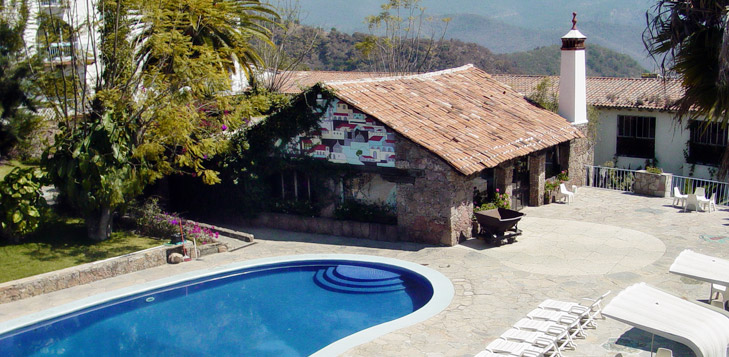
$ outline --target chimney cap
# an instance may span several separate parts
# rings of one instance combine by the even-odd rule
[[[586,39],[586,36],[581,33],[577,28],[577,14],[576,12],[572,12],[573,17],[572,18],[572,27],[570,31],[561,38],[563,39]]]

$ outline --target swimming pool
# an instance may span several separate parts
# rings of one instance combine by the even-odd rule
[[[307,255],[255,260],[178,276],[85,299],[23,318],[0,324],[0,355],[26,355],[70,353],[74,355],[156,355],[161,354],[192,355],[249,355],[294,356],[315,354],[333,355],[392,331],[421,321],[439,312],[449,304],[453,294],[453,288],[449,280],[435,271],[413,263],[381,257],[349,255]]]

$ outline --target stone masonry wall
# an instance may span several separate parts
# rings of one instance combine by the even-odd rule
[[[636,194],[659,197],[671,197],[672,179],[673,175],[669,173],[656,174],[650,173],[644,170],[635,171],[635,178],[633,190]]]
[[[540,206],[544,203],[545,181],[545,172],[546,156],[544,151],[540,151],[529,155],[529,166],[530,170],[529,175],[529,206]]]
[[[581,138],[570,141],[568,172],[570,178],[569,183],[571,185],[584,186],[586,174],[585,165],[592,165],[594,161],[594,146],[592,141],[587,138]],[[578,129],[587,137],[587,124],[574,126]]]
[[[472,177],[460,174],[439,158],[408,140],[398,136],[396,151],[396,168],[409,170],[415,177],[414,182],[397,183],[398,234],[402,240],[439,245],[454,246],[461,240],[471,237],[471,218],[473,207]]]

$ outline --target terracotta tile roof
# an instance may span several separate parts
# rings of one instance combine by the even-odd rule
[[[672,106],[684,93],[680,81],[673,79],[645,78],[588,77],[586,81],[587,103],[596,107],[609,108],[630,108],[671,111],[675,110]],[[550,78],[554,92],[558,94],[559,84],[559,76],[539,76],[499,74],[492,77],[497,80],[507,84],[517,91],[527,95],[531,94],[535,89],[538,83],[545,78]]]
[[[352,72],[330,71],[288,71],[278,74],[284,81],[279,92],[287,94],[295,94],[300,93],[302,89],[310,87],[320,82],[348,80],[354,80],[370,78],[388,77],[390,74],[382,72]]]
[[[492,168],[505,161],[532,153],[583,136],[572,125],[558,115],[530,104],[518,93],[471,64],[459,68],[417,75],[350,81],[326,82],[327,86],[335,90],[337,97],[365,113],[374,117],[403,136],[438,156],[464,175],[472,174],[487,168]]]

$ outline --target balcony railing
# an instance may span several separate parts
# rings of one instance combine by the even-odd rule
[[[40,3],[41,6],[45,7],[49,7],[62,6],[64,1],[65,0],[41,0]]]
[[[633,191],[635,179],[635,170],[622,169],[606,167],[586,165],[586,186],[625,191]],[[674,196],[674,187],[679,188],[680,193],[685,194],[693,193],[699,187],[703,187],[707,198],[714,194],[715,201],[717,205],[729,206],[729,183],[712,180],[681,176],[674,175],[670,175],[670,180],[666,183],[670,186],[670,195]]]
[[[711,180],[694,178],[692,177],[679,176],[673,175],[671,193],[673,196],[673,187],[678,187],[680,192],[684,194],[694,193],[696,188],[701,187],[705,188],[705,196],[708,198],[713,194],[717,205],[729,205],[729,183]]]
[[[57,43],[53,43],[49,44],[47,54],[48,54],[47,58],[52,61],[65,60],[70,60],[72,53],[72,44],[69,42],[61,42]]]
[[[586,165],[587,170],[586,171],[587,175],[586,180],[587,186],[624,191],[633,191],[633,184],[635,180],[634,170],[630,170],[606,167]]]

